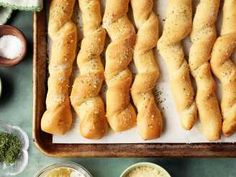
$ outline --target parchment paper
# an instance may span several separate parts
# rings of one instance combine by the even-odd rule
[[[168,80],[168,74],[166,66],[161,56],[157,52],[157,59],[161,72],[161,77],[158,82],[156,90],[159,94],[157,99],[159,103],[159,107],[162,111],[165,122],[165,130],[161,137],[157,139],[153,140],[145,141],[141,139],[137,131],[137,128],[135,127],[127,131],[119,133],[114,133],[111,129],[106,136],[99,140],[89,140],[82,137],[79,132],[79,119],[74,115],[74,121],[72,129],[67,133],[63,136],[53,136],[53,143],[77,143],[82,144],[87,143],[91,144],[116,143],[175,143],[199,143],[208,142],[201,132],[199,122],[196,123],[194,127],[191,131],[187,131],[182,129],[180,123],[179,116],[176,110],[171,93]],[[167,6],[167,0],[158,0],[155,5],[154,9],[159,16],[160,23],[160,27],[162,30],[163,23],[165,18],[165,14]],[[235,142],[236,138],[236,134],[227,138],[222,136],[221,140],[215,142]],[[188,37],[184,42],[186,56],[188,56],[189,50],[191,43]],[[218,32],[220,31],[221,21],[221,13],[222,9],[220,9],[220,14],[218,20]],[[220,89],[218,83],[218,95],[220,100]],[[194,12],[197,2],[197,0],[194,0]],[[131,67],[135,75],[134,65]],[[132,19],[132,12],[130,8],[130,15]],[[103,3],[103,11],[104,9],[104,1]]]

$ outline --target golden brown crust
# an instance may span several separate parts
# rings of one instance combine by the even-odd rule
[[[157,106],[153,92],[154,87],[155,88],[157,80],[159,76],[159,70],[154,54],[154,49],[156,45],[158,38],[158,26],[159,22],[157,17],[153,11],[153,0],[145,0],[141,1],[137,0],[131,0],[131,3],[133,11],[134,19],[137,29],[138,29],[136,42],[134,50],[134,61],[137,71],[134,82],[131,89],[132,97],[138,111],[137,120],[138,129],[139,133],[143,139],[153,139],[159,137],[161,134],[163,126],[162,116]]]
[[[71,19],[73,12],[74,8],[75,0],[52,0],[50,4],[49,14],[48,31],[50,37],[54,36],[67,22],[71,21]]]
[[[197,118],[197,109],[196,104],[194,100],[194,91],[191,83],[189,67],[185,59],[184,54],[183,47],[181,43],[184,38],[190,33],[192,25],[192,0],[169,0],[168,3],[167,13],[167,17],[165,21],[163,33],[158,43],[158,48],[166,63],[168,68],[171,87],[173,95],[177,108],[178,112],[180,113],[181,123],[184,128],[188,130],[192,128]]]
[[[115,131],[123,131],[135,126],[136,122],[136,115],[135,111],[133,107],[130,103],[130,88],[132,81],[132,74],[128,68],[129,63],[131,62],[133,53],[133,49],[135,42],[135,31],[133,26],[127,16],[129,0],[107,0],[106,3],[105,12],[103,20],[103,24],[107,31],[110,38],[111,38],[111,42],[108,46],[106,52],[106,60],[105,75],[106,81],[108,88],[106,93],[107,115],[108,121],[111,127]]]
[[[215,27],[219,8],[220,0],[211,0],[207,1],[201,0],[198,5],[196,11],[193,22],[193,29],[191,35],[192,47],[190,48],[189,63],[192,74],[195,79],[197,87],[196,102],[198,108],[199,116],[203,133],[208,140],[216,140],[220,139],[221,135],[222,118],[221,113],[216,95],[216,84],[211,73],[211,69],[209,61],[211,56],[211,52],[217,36]]]
[[[75,58],[75,55],[77,43],[77,29],[75,24],[71,20],[70,21],[74,5],[74,1],[70,0],[69,2],[64,0],[53,0],[50,6],[49,24],[48,29],[50,38],[52,42],[49,65],[48,92],[46,102],[46,110],[42,118],[41,122],[41,126],[42,130],[48,133],[55,134],[63,134],[69,130],[71,126],[72,120],[72,116],[70,103],[69,98],[70,77],[71,75],[73,62]]]
[[[236,48],[236,0],[224,0],[222,28],[221,32],[221,36],[217,38],[217,39],[212,52],[211,64],[213,72],[220,81],[221,83],[222,96],[221,105],[222,112],[224,121],[223,122],[223,127],[222,129],[225,136],[229,136],[236,131],[236,67],[235,63],[231,60],[231,56]]]
[[[103,101],[100,95],[100,91],[104,80],[104,69],[101,60],[100,55],[103,51],[104,47],[106,32],[101,26],[100,0],[79,0],[79,5],[82,12],[83,26],[84,37],[81,44],[81,49],[78,55],[77,60],[78,67],[80,72],[74,82],[71,94],[71,102],[74,108],[80,119],[80,131],[82,135],[87,138],[93,139],[97,139],[102,137],[106,133],[107,127],[107,121],[105,115],[105,110]]]

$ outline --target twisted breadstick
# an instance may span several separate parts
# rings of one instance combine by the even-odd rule
[[[217,39],[212,52],[211,64],[213,72],[220,81],[222,89],[222,94],[221,107],[224,121],[222,130],[225,136],[229,136],[236,131],[236,64],[232,61],[230,57],[234,51],[236,47],[236,0],[225,0],[223,10],[223,21],[222,25],[221,36]]]
[[[220,110],[216,95],[216,84],[212,76],[211,71],[210,65],[209,61],[211,56],[211,51],[217,36],[215,24],[216,22],[219,8],[220,0],[210,0],[206,1],[204,0],[200,0],[196,12],[193,22],[193,29],[191,34],[192,46],[190,49],[189,63],[192,74],[196,81],[197,89],[196,99],[196,103],[198,108],[200,121],[201,121],[203,134],[205,135],[208,140],[216,140],[220,138],[221,134],[222,119]]]
[[[139,133],[143,139],[152,139],[160,136],[162,129],[163,125],[162,120],[162,116],[156,104],[154,96],[152,91],[155,87],[157,80],[159,76],[159,69],[155,59],[154,52],[153,50],[156,45],[158,38],[158,19],[152,9],[153,7],[153,0],[142,0],[144,1],[136,0],[131,0],[131,3],[135,22],[138,29],[136,42],[134,50],[134,62],[137,69],[137,74],[133,83],[131,91],[133,100],[137,108],[138,112],[137,118],[137,122]]]
[[[51,39],[52,43],[50,56],[49,67],[48,90],[46,102],[46,106],[47,110],[43,115],[41,122],[41,127],[43,131],[53,134],[63,134],[70,129],[72,121],[72,116],[69,98],[69,82],[72,70],[73,60],[74,62],[75,57],[77,42],[77,29],[75,24],[71,20],[73,10],[74,6],[74,0],[54,0],[51,2],[50,9],[48,29],[49,36]]]
[[[105,133],[107,128],[107,124],[105,116],[105,110],[103,101],[99,94],[102,84],[104,80],[104,69],[100,57],[101,52],[103,51],[104,47],[106,32],[101,26],[100,0],[79,0],[79,5],[82,12],[83,25],[84,37],[81,44],[81,49],[78,55],[77,60],[78,67],[80,71],[79,76],[75,79],[71,95],[71,102],[74,108],[80,119],[80,131],[83,136],[87,138],[101,138]]]
[[[107,111],[107,115],[108,121],[111,127],[115,131],[121,131],[126,130],[132,127],[136,124],[136,115],[135,111],[133,107],[130,103],[130,96],[129,92],[132,81],[132,74],[128,68],[129,63],[131,62],[133,53],[133,49],[135,42],[135,31],[133,26],[129,20],[127,16],[129,0],[107,0],[106,2],[105,13],[103,23],[111,39],[111,42],[108,46],[106,52],[106,58],[105,75],[106,81],[108,88],[106,95]]]
[[[191,129],[197,117],[197,108],[194,99],[194,91],[191,82],[189,70],[189,67],[184,57],[184,53],[181,41],[190,33],[192,24],[192,0],[169,0],[167,12],[167,17],[165,22],[164,29],[163,33],[158,43],[158,48],[166,63],[168,68],[171,86],[177,109],[180,113],[181,121],[183,128],[187,129]]]

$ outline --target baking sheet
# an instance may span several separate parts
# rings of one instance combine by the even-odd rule
[[[119,133],[114,133],[111,129],[102,139],[96,140],[92,140],[86,139],[81,136],[79,132],[79,117],[78,119],[74,113],[74,120],[72,129],[69,132],[62,136],[53,136],[53,143],[76,144],[110,144],[120,143],[118,144],[127,143],[205,143],[209,142],[205,138],[200,131],[200,125],[198,121],[194,127],[191,131],[187,131],[181,128],[179,117],[174,104],[169,85],[168,78],[168,74],[166,66],[161,56],[157,52],[157,59],[161,72],[161,77],[157,85],[156,91],[157,99],[159,103],[159,107],[162,111],[165,123],[165,129],[161,137],[157,139],[144,141],[140,137],[137,131],[137,128],[135,127],[129,130]],[[167,5],[167,0],[158,0],[155,5],[156,8],[154,8],[156,12],[159,16],[161,30],[165,17],[165,13]],[[221,140],[214,142],[235,142],[236,138],[236,134],[227,138],[222,136]],[[188,37],[184,42],[186,56],[188,56],[189,50],[191,43]],[[221,12],[218,19],[218,31],[220,31],[221,19]],[[196,5],[197,0],[194,0],[194,10]],[[131,67],[135,75],[135,70],[133,66]],[[218,93],[219,98],[220,100],[220,93]],[[218,84],[218,86],[218,92],[220,89]]]

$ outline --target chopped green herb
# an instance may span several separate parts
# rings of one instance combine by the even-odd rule
[[[157,103],[160,104],[161,104],[166,101],[166,100],[167,99],[162,97],[163,92],[160,90],[156,89],[154,92],[154,94],[156,98]],[[163,111],[165,109],[162,105],[161,108]]]
[[[0,132],[0,162],[2,162],[8,165],[12,164],[13,163],[19,158],[21,151],[22,145],[19,138],[15,135],[3,132]]]

